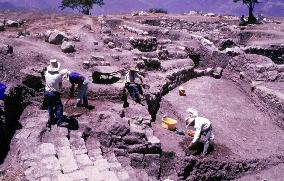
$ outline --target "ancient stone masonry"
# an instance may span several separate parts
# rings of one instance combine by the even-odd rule
[[[214,180],[212,179],[221,180],[231,180],[239,178],[241,174],[248,173],[252,173],[258,170],[264,169],[272,166],[280,164],[278,163],[283,163],[283,156],[279,155],[274,155],[264,159],[255,159],[240,161],[233,162],[229,161],[209,160],[203,159],[205,160],[200,160],[193,158],[187,158],[180,162],[179,163],[181,167],[179,167],[181,171],[178,174],[180,179],[185,180],[193,181],[204,180]],[[213,171],[215,170],[220,170],[217,172]]]
[[[0,133],[1,138],[0,147],[0,152],[1,158],[0,156],[0,161],[1,163],[7,154],[7,151],[9,151],[9,146],[10,142],[13,137],[16,130],[21,128],[22,126],[18,121],[22,113],[26,106],[28,106],[31,102],[31,97],[34,96],[34,90],[28,88],[22,85],[20,86],[15,86],[10,88],[5,99],[4,110],[6,111],[0,114],[2,119],[1,124],[1,128],[6,130]]]
[[[239,76],[243,76],[246,80],[251,81],[273,81],[277,79],[279,75],[279,73],[277,67],[270,59],[263,56],[248,54],[250,55],[242,55],[235,57],[231,59],[228,66],[227,67],[228,70],[236,71],[236,73],[239,73]]]
[[[129,42],[130,40],[131,45],[135,48],[136,48],[142,52],[155,51],[157,48],[157,41],[156,37],[130,37]]]
[[[245,52],[248,53],[262,55],[270,58],[277,64],[284,64],[284,46],[272,45],[271,46],[266,48],[267,47],[250,47],[246,48]]]
[[[118,120],[115,122],[110,122],[111,125],[108,126],[107,131],[97,133],[97,137],[102,145],[102,151],[105,152],[110,148],[112,149],[117,156],[122,156],[130,159],[130,165],[135,168],[141,169],[145,169],[149,176],[153,176],[159,179],[160,160],[162,152],[161,147],[160,140],[153,135],[153,131],[151,128],[151,117],[134,117],[132,118],[119,118],[124,120]],[[110,114],[103,113],[98,113],[101,115],[100,118],[115,119],[112,117],[110,117]]]

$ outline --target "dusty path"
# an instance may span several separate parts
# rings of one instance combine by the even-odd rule
[[[186,90],[188,96],[184,97],[177,96],[178,89],[176,89],[164,97],[163,101],[169,103],[166,108],[164,104],[160,110],[166,112],[170,109],[175,110],[177,116],[182,118],[186,116],[185,111],[187,107],[192,107],[198,109],[200,115],[209,118],[213,123],[213,127],[215,134],[215,143],[222,145],[226,145],[234,155],[244,159],[255,158],[263,158],[278,153],[283,153],[284,149],[283,143],[284,137],[283,130],[272,123],[272,118],[257,109],[246,95],[236,86],[231,81],[220,79],[220,80],[207,77],[203,77],[201,78],[193,79],[183,85]],[[178,143],[184,138],[178,136],[173,132],[171,133],[160,128],[160,122],[158,119],[158,127],[156,124],[156,133],[162,141],[162,145],[167,149],[173,151],[179,148]],[[182,120],[178,127],[184,128],[185,126]]]

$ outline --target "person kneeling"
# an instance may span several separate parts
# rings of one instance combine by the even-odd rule
[[[144,86],[143,80],[143,76],[141,76],[136,68],[131,68],[127,74],[126,74],[124,82],[125,82],[125,87],[123,93],[123,98],[122,98],[124,102],[123,107],[125,108],[129,106],[129,104],[127,101],[127,91],[129,92],[132,99],[136,102],[143,105],[141,101],[144,99],[143,91],[142,86]],[[141,82],[141,84],[140,85],[137,81],[138,78]]]

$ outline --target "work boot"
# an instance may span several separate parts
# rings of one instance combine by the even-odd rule
[[[125,108],[129,107],[129,103],[128,102],[124,102],[123,107],[124,108]]]
[[[51,123],[49,119],[47,123],[46,122],[46,126],[50,131],[51,129]]]

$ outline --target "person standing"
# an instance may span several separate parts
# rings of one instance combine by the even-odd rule
[[[190,126],[194,126],[195,131],[194,132],[194,137],[193,139],[188,146],[188,148],[192,148],[192,147],[196,142],[200,140],[202,134],[203,135],[205,136],[205,141],[203,149],[202,156],[204,156],[207,154],[208,146],[209,148],[210,141],[214,139],[214,136],[212,130],[212,125],[211,121],[206,118],[198,116],[198,112],[195,110],[190,108],[186,110],[189,114],[189,116],[185,119],[186,123],[186,127],[189,128]]]
[[[51,59],[50,61],[50,65],[47,67],[47,71],[45,73],[45,80],[46,84],[45,89],[45,93],[44,95],[47,102],[47,104],[49,116],[48,126],[50,127],[51,124],[57,124],[58,127],[62,122],[63,112],[63,106],[61,100],[60,94],[60,90],[62,87],[62,79],[63,75],[59,72],[60,67],[60,63],[55,59]]]

